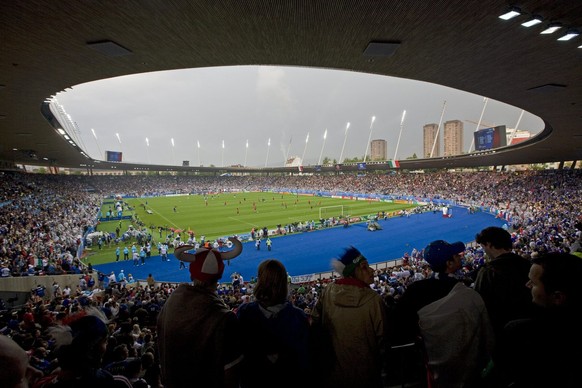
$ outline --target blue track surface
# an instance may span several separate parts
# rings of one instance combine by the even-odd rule
[[[243,252],[226,267],[223,280],[228,282],[230,273],[238,272],[247,280],[256,275],[256,270],[260,262],[268,258],[275,258],[283,262],[291,276],[330,271],[330,259],[339,256],[345,247],[352,245],[360,250],[370,263],[388,261],[402,257],[405,252],[411,252],[413,248],[422,249],[433,240],[442,239],[452,242],[457,241],[470,242],[481,229],[488,226],[501,226],[504,222],[486,213],[469,214],[465,208],[453,207],[453,218],[443,218],[441,212],[412,215],[408,218],[401,217],[379,222],[383,229],[375,232],[367,231],[365,224],[354,224],[347,228],[340,227],[273,238],[272,251],[267,251],[264,240],[258,252],[252,242],[243,243]],[[160,256],[153,256],[142,266],[134,267],[132,261],[123,261],[94,266],[98,270],[108,274],[113,270],[117,275],[122,268],[126,274],[131,273],[135,279],[145,279],[151,272],[157,281],[178,282],[190,282],[188,269],[179,270],[179,261],[171,254],[169,262],[162,262]]]

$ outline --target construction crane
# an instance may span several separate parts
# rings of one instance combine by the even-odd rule
[[[481,121],[481,123],[476,122],[478,121],[468,120],[463,120],[463,121],[474,124],[478,124],[481,127],[488,128],[492,127],[491,128],[496,126],[496,124],[486,123],[488,122]]]

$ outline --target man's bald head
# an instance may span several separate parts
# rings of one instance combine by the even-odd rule
[[[25,388],[29,386],[27,375],[30,375],[32,369],[32,372],[39,372],[29,366],[29,359],[27,353],[15,342],[10,338],[4,335],[0,335],[0,364],[3,368],[0,368],[0,386],[10,388]]]

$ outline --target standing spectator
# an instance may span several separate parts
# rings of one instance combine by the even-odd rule
[[[528,260],[512,252],[512,242],[510,233],[499,227],[487,227],[477,234],[475,240],[484,250],[489,260],[477,273],[475,284],[475,290],[480,294],[484,301],[496,336],[500,335],[508,321],[530,317],[533,307],[529,290],[523,285],[527,282],[531,264]]]
[[[550,387],[571,388],[580,386],[580,367],[582,360],[582,340],[578,333],[582,324],[580,312],[582,308],[582,288],[579,283],[582,276],[582,259],[570,254],[562,253],[549,253],[532,259],[532,264],[526,286],[530,289],[533,302],[539,310],[532,318],[513,321],[507,324],[503,333],[505,340],[499,350],[498,364],[507,380],[507,386],[519,388],[526,387]]]
[[[314,370],[322,379],[320,385],[328,387],[382,387],[381,374],[383,363],[383,355],[386,349],[387,323],[385,306],[381,297],[369,287],[373,282],[374,270],[370,267],[366,258],[355,247],[349,247],[340,258],[332,262],[335,270],[343,277],[326,287],[312,312],[313,324],[322,327],[323,331],[329,333],[332,348],[335,355],[329,370]]]
[[[150,273],[147,278],[146,281],[151,290],[152,289],[153,289],[155,285],[155,280],[152,274]]]
[[[460,280],[455,275],[461,267],[462,254],[465,250],[465,245],[461,242],[449,243],[443,240],[437,240],[432,242],[425,248],[424,259],[430,266],[433,272],[430,278],[413,282],[399,299],[395,307],[394,320],[395,326],[393,343],[402,344],[414,342],[420,333],[418,323],[418,311],[423,307],[446,296]]]
[[[397,303],[394,315],[397,323],[395,332],[404,331],[405,338],[399,342],[414,341],[419,334],[423,340],[431,376],[437,387],[475,387],[481,384],[481,372],[489,361],[493,345],[493,335],[485,305],[479,294],[457,279],[455,275],[461,267],[461,258],[466,246],[461,241],[451,244],[443,240],[437,240],[430,243],[425,249],[425,258],[434,272],[433,277],[412,283]]]
[[[158,343],[163,385],[170,388],[192,386],[193,382],[202,387],[238,387],[239,374],[238,365],[242,359],[240,340],[242,335],[235,315],[217,294],[217,281],[222,277],[224,269],[224,260],[230,260],[241,253],[242,245],[236,238],[230,238],[236,247],[231,251],[222,253],[216,250],[200,249],[194,254],[186,253],[193,246],[185,245],[176,249],[175,254],[177,258],[190,263],[189,268],[192,284],[180,284],[167,300],[158,316]]]
[[[241,367],[241,387],[265,387],[272,386],[275,380],[280,387],[295,387],[297,383],[293,375],[306,375],[309,363],[308,354],[308,337],[309,325],[307,317],[302,310],[292,305],[288,300],[287,272],[283,264],[276,260],[270,259],[262,262],[258,268],[258,280],[253,292],[257,301],[242,304],[237,311],[242,333],[242,348],[244,352],[244,358]]]

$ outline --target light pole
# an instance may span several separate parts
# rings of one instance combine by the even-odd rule
[[[306,137],[305,144],[305,145],[303,153],[301,160],[301,164],[304,165],[305,165],[304,159],[306,151],[309,138],[309,131]]]
[[[394,158],[393,160],[396,160],[400,141],[403,129],[403,125],[406,113],[406,110],[404,110],[402,116],[401,120],[400,129],[399,135],[395,151]]]
[[[366,162],[367,154],[371,139],[372,134],[373,124],[375,120],[375,116],[372,116],[370,127],[369,137],[367,142],[366,144],[366,148],[363,162]]]
[[[121,143],[122,144],[119,133],[117,133],[115,134],[117,138],[120,145],[120,152],[122,153],[123,150],[122,149]]]
[[[149,141],[148,137],[145,138],[146,144],[146,150],[147,154],[148,164],[151,164],[149,150]]]
[[[100,155],[105,155],[101,153],[103,152],[102,151],[98,142],[96,134],[93,128],[91,128],[91,131],[95,140],[96,144],[98,148],[99,154]],[[103,156],[99,156],[101,157]]]
[[[484,97],[484,103],[480,118],[477,124],[477,126],[474,132],[477,132],[480,128],[482,119],[488,102],[488,98],[486,97]],[[470,153],[472,152],[474,145],[474,141],[475,137],[473,134],[471,144],[468,151]]]
[[[348,130],[350,126],[350,122],[347,122],[346,128],[345,131],[344,140],[341,151],[340,157],[338,161],[339,164],[343,163],[343,156],[344,150],[346,143],[347,138]]]
[[[173,165],[176,165],[175,156],[174,148],[175,146],[174,138],[171,138],[172,151],[172,155]]]
[[[327,128],[326,128],[324,133],[322,146],[319,158],[318,165],[321,165],[321,161],[325,144],[326,139],[327,135]]]
[[[198,166],[201,166],[200,153],[200,144],[199,140],[197,140],[198,156]]]
[[[224,156],[225,142],[226,141],[222,140],[222,159],[221,164],[223,168],[224,166]]]
[[[267,145],[267,151],[265,164],[265,168],[267,167],[269,154],[270,147],[271,143],[271,139],[269,137]]]
[[[247,165],[247,159],[249,143],[247,138],[246,143],[245,156],[244,163],[245,168]]]

